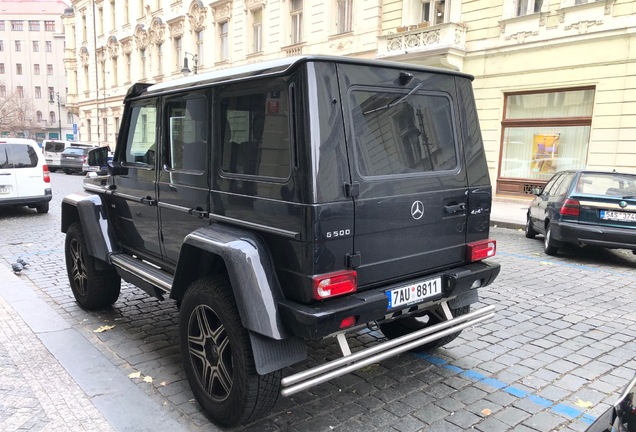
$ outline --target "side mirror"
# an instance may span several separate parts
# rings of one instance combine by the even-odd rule
[[[95,172],[101,175],[105,175],[106,173],[108,158],[108,147],[99,147],[89,151],[87,157],[87,162],[89,166],[89,172]]]
[[[535,187],[531,189],[532,194],[537,195],[537,196],[542,194],[543,190],[543,188],[539,187]]]

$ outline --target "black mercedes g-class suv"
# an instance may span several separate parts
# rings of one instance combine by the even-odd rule
[[[289,395],[407,350],[428,349],[448,343],[466,327],[492,317],[494,305],[470,313],[470,305],[478,300],[478,289],[491,283],[499,272],[498,264],[483,260],[495,255],[495,241],[488,238],[491,188],[469,75],[407,64],[336,57],[306,56],[276,60],[201,74],[155,85],[133,84],[125,99],[125,111],[113,161],[108,163],[108,174],[85,179],[85,192],[66,196],[62,208],[62,231],[66,233],[65,254],[70,286],[79,305],[87,310],[108,307],[118,300],[121,278],[162,300],[166,296],[178,302],[180,343],[185,371],[196,398],[213,421],[226,425],[249,421],[270,411],[279,394]],[[306,340],[333,336],[344,357],[283,378],[283,369],[306,358]],[[345,335],[369,327],[383,331],[387,341],[351,354]],[[90,154],[89,165],[106,166],[107,148]]]

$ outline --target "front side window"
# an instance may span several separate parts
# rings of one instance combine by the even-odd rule
[[[303,0],[291,0],[291,35],[290,33],[291,40],[291,44],[299,44],[302,40],[302,26],[303,4]]]
[[[458,165],[457,149],[452,118],[451,100],[445,94],[359,88],[355,88],[350,94],[352,124],[354,131],[356,149],[357,169],[362,176],[408,175],[426,172],[455,170]]]
[[[207,99],[202,96],[187,97],[170,100],[166,105],[167,123],[169,129],[166,166],[171,170],[195,172],[199,173],[204,171],[207,158],[209,119],[207,104]]]
[[[154,167],[157,145],[157,110],[154,104],[150,106],[136,106],[132,108],[130,123],[130,128],[128,132],[126,151],[123,161],[127,164],[145,167]]]
[[[594,89],[589,89],[512,94],[505,95],[505,103],[504,118],[502,122],[503,134],[501,167],[499,177],[514,179],[530,179],[547,181],[556,171],[585,168],[589,143],[594,97]]]
[[[290,157],[291,153],[289,125],[289,101],[287,87],[266,85],[264,88],[223,93],[220,98],[221,116],[220,122],[222,130],[222,172],[230,174],[265,177],[276,179],[286,179],[290,174]]]

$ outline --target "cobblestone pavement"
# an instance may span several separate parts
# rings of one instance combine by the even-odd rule
[[[503,270],[496,283],[481,292],[481,306],[495,304],[497,308],[495,319],[465,331],[453,343],[428,354],[406,353],[287,398],[281,398],[268,418],[234,430],[259,431],[457,431],[473,429],[485,432],[510,431],[582,431],[609,405],[636,372],[636,259],[631,253],[593,249],[566,249],[556,258],[542,254],[542,241],[525,239],[521,231],[495,228],[490,233],[498,242],[498,260]],[[8,266],[20,255],[32,263],[21,277],[33,283],[38,294],[124,373],[140,372],[139,378],[131,378],[147,395],[177,417],[187,418],[190,429],[217,430],[203,415],[193,397],[182,370],[177,340],[177,306],[171,301],[158,302],[130,284],[123,284],[120,298],[111,310],[89,313],[80,309],[75,303],[66,278],[63,254],[63,236],[59,231],[59,204],[64,194],[80,190],[82,177],[53,174],[54,199],[49,215],[39,215],[27,209],[0,210],[0,265]],[[335,341],[312,342],[308,361],[289,369],[291,373],[339,356]],[[0,392],[0,424],[21,408],[20,388]],[[379,332],[365,331],[349,339],[352,348],[373,344],[383,337]],[[115,327],[101,333],[92,332],[104,324]],[[6,355],[0,351],[0,359],[4,372]],[[47,422],[43,413],[37,421]]]

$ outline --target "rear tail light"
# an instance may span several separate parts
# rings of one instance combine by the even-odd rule
[[[559,211],[561,215],[574,216],[578,217],[580,214],[580,204],[578,200],[571,199],[567,198]]]
[[[347,270],[314,276],[312,277],[313,283],[313,290],[312,295],[314,299],[319,300],[335,297],[350,293],[355,292],[357,288],[357,272],[352,270]]]
[[[50,176],[49,172],[48,167],[47,165],[43,165],[43,179],[45,183],[50,183]]]
[[[473,262],[481,260],[495,256],[496,252],[496,240],[489,239],[470,243],[467,246],[467,257],[468,261]]]

